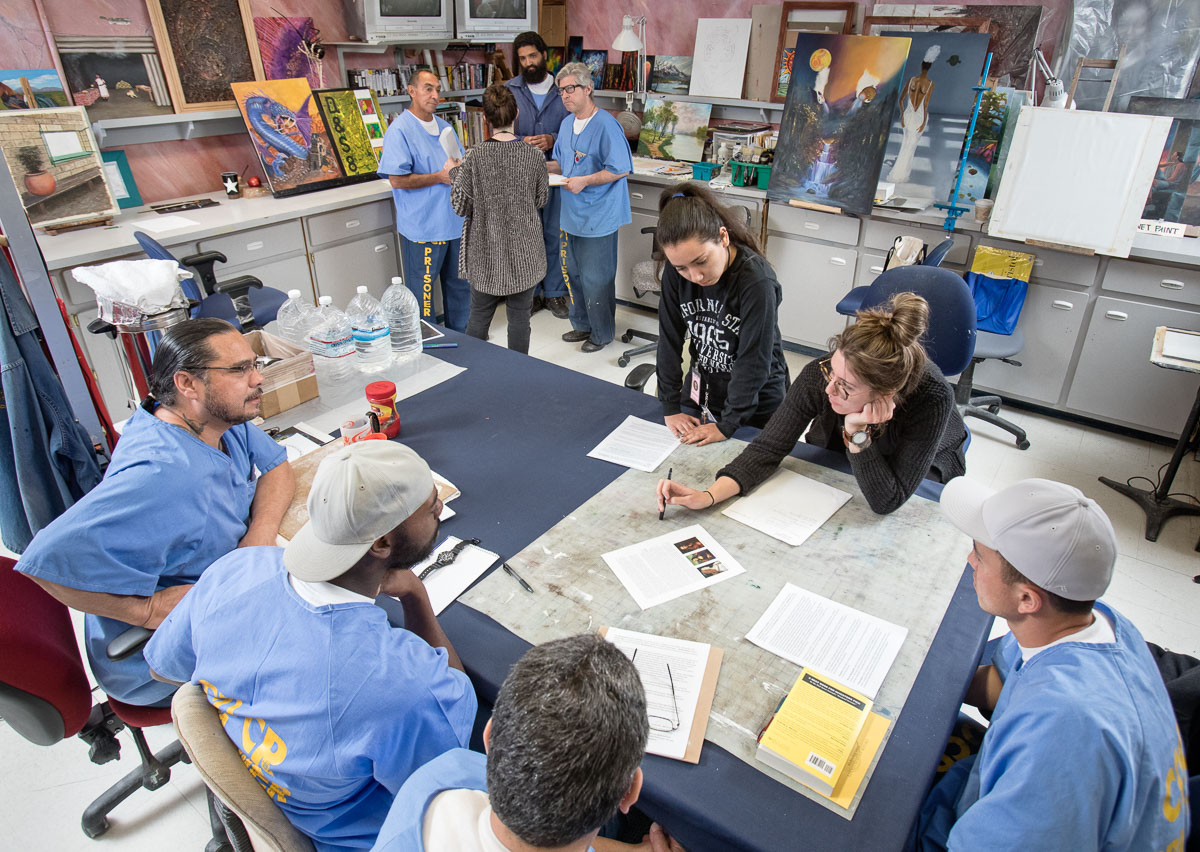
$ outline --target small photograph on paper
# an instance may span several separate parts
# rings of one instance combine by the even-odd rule
[[[675,547],[682,553],[687,554],[703,547],[702,543],[697,537],[692,537],[682,541],[676,542]]]
[[[726,569],[720,561],[714,561],[713,562],[698,566],[701,575],[707,578],[712,577],[724,572]]]
[[[715,558],[713,554],[708,550],[705,549],[688,553],[687,557],[694,566],[698,566]]]

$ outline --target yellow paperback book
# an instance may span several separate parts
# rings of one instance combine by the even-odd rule
[[[872,707],[872,702],[864,696],[807,668],[800,675],[760,737],[757,756],[759,760],[824,795],[832,795],[845,770]]]

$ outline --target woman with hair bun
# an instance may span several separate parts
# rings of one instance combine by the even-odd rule
[[[727,439],[742,425],[764,426],[786,396],[788,376],[776,314],[783,295],[775,274],[740,213],[722,206],[706,186],[690,182],[665,190],[660,199],[656,240],[666,264],[662,273],[657,360],[657,386],[666,424],[682,442],[699,446]],[[690,370],[683,376],[682,357],[685,334],[689,336]]]
[[[929,303],[914,293],[897,293],[883,306],[858,312],[858,321],[831,340],[829,357],[809,362],[789,389],[786,399],[760,434],[734,461],[719,471],[713,485],[701,492],[675,481],[661,480],[658,487],[659,508],[673,504],[699,510],[751,490],[772,474],[805,431],[808,443],[847,453],[853,473],[872,511],[881,514],[892,512],[908,500],[925,477],[942,483],[965,473],[966,429],[956,407],[953,390],[935,365],[927,357],[920,340],[928,325]]]

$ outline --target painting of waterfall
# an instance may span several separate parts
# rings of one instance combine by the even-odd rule
[[[767,197],[782,202],[796,201],[834,208],[849,213],[870,213],[892,123],[898,106],[901,81],[911,39],[800,32],[797,36],[793,67]]]

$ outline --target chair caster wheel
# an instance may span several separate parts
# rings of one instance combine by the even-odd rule
[[[91,839],[97,838],[106,833],[110,826],[106,817],[101,816],[97,819],[84,819],[82,823],[82,829],[84,834]]]
[[[633,339],[633,334],[628,331],[622,335],[620,339],[624,343],[630,343]]]
[[[1000,406],[995,404],[986,407],[986,410],[990,413],[994,415],[998,415],[1000,410]]]
[[[1030,442],[1027,440],[1021,440],[1016,443],[1017,448],[1021,450],[1027,450],[1030,446]]]
[[[629,362],[628,358],[624,356],[620,356],[618,359],[618,364],[621,368],[627,366]]]

